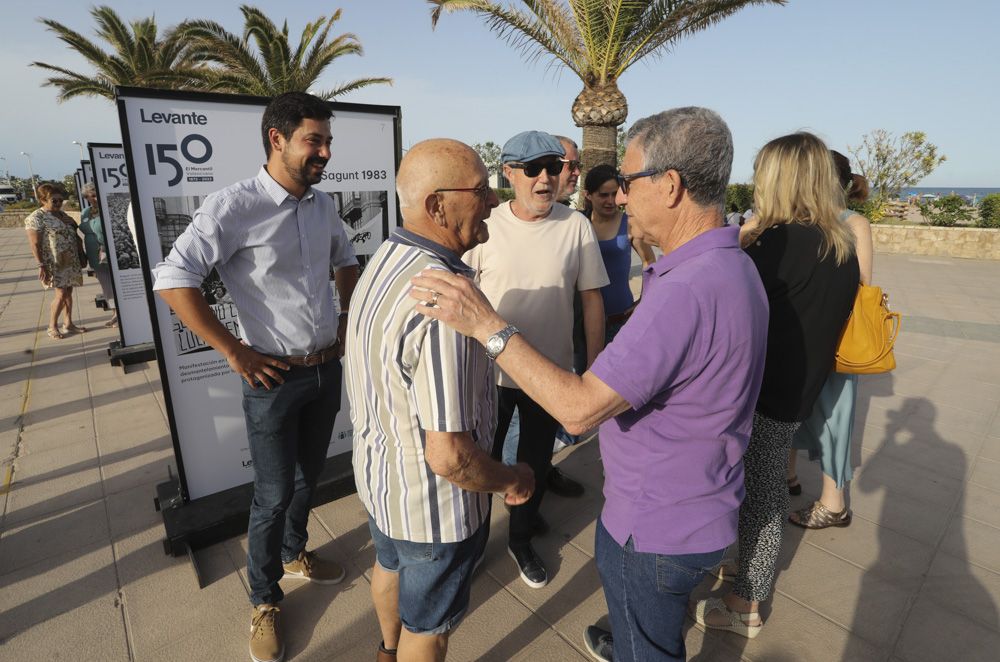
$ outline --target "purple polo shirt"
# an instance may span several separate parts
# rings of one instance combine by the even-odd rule
[[[764,366],[768,321],[767,297],[754,264],[739,246],[738,229],[725,227],[707,231],[651,264],[644,272],[642,299],[630,319],[590,368],[593,373],[629,403],[632,409],[600,425],[600,448],[605,470],[603,525],[621,546],[632,536],[636,551],[671,555],[710,552],[731,544],[736,539],[738,511],[744,495],[742,457],[748,443]]]

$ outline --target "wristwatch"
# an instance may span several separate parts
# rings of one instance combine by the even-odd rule
[[[509,339],[520,331],[512,324],[508,325],[488,338],[485,344],[486,351],[489,358],[495,360],[502,352],[505,348]]]

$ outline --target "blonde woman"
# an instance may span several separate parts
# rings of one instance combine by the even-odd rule
[[[759,633],[763,625],[758,606],[770,596],[789,498],[785,471],[793,434],[809,415],[832,366],[837,343],[851,309],[859,281],[854,235],[838,218],[845,203],[829,151],[821,140],[810,133],[797,133],[773,140],[761,149],[754,164],[754,215],[741,229],[741,244],[755,263],[768,296],[770,311],[765,369],[755,411],[752,436],[743,459],[745,495],[739,514],[739,553],[734,588],[727,596],[692,603],[692,617],[706,627],[727,630],[752,638]]]
[[[67,334],[87,331],[82,327],[77,327],[72,320],[72,287],[82,286],[81,255],[83,249],[77,230],[77,224],[61,209],[67,193],[58,184],[44,183],[37,187],[37,194],[41,207],[26,217],[24,222],[32,253],[37,263],[39,279],[45,289],[55,289],[55,296],[50,307],[50,315],[47,333],[50,338],[61,339]],[[64,326],[59,326],[60,314],[65,318]]]
[[[795,469],[797,449],[808,449],[810,459],[820,461],[823,477],[820,499],[788,516],[791,523],[807,528],[847,527],[851,522],[852,517],[845,500],[845,487],[854,475],[849,458],[857,389],[857,376],[831,372],[814,406],[812,414],[803,424],[793,437],[793,449],[789,456],[788,477],[789,492],[793,495],[801,493]],[[863,216],[848,210],[841,210],[840,219],[854,233],[862,285],[871,285],[873,245],[870,222]],[[839,182],[850,202],[864,202],[868,193],[867,182],[863,177],[852,173],[849,160],[839,152],[831,151]]]

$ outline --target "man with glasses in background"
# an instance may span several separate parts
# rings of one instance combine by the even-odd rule
[[[526,131],[513,136],[502,148],[503,171],[515,191],[515,199],[494,209],[488,220],[490,241],[473,249],[464,260],[477,272],[477,280],[488,299],[541,353],[564,369],[572,368],[573,293],[579,291],[582,299],[589,364],[603,347],[604,314],[600,288],[609,283],[592,226],[583,215],[557,202],[561,193],[560,176],[564,171],[566,151],[554,136],[540,131]],[[542,588],[548,581],[547,570],[531,544],[531,538],[545,526],[538,514],[551,464],[553,442],[558,424],[503,371],[498,371],[498,419],[493,454],[500,459],[508,427],[516,409],[520,420],[517,460],[528,464],[534,470],[536,490],[529,502],[511,508],[508,550],[516,562],[523,581],[532,588]]]

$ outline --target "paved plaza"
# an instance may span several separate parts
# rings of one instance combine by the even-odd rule
[[[1000,638],[1000,262],[876,254],[874,279],[890,293],[892,306],[904,315],[894,374],[862,378],[854,441],[855,480],[850,491],[854,520],[849,528],[807,532],[787,526],[774,599],[764,608],[765,628],[756,640],[689,627],[687,637],[690,660],[960,662],[997,661]],[[91,331],[56,342],[45,335],[50,295],[41,291],[23,230],[0,228],[0,505],[0,661],[247,661],[248,607],[244,536],[195,552],[207,586],[200,590],[189,559],[164,555],[162,521],[153,507],[154,488],[174,462],[159,375],[155,365],[127,374],[108,363],[107,348],[118,332],[101,326],[109,315],[93,306],[98,284],[90,277],[76,293],[77,318]],[[600,511],[602,476],[598,445],[592,441],[556,457],[562,469],[588,485],[582,500],[548,496],[542,510],[553,531],[536,542],[554,577],[547,587],[534,591],[521,582],[504,548],[505,510],[497,507],[486,561],[474,584],[471,611],[451,639],[449,660],[581,661],[589,659],[581,639],[585,625],[606,621],[606,609],[593,559],[594,521]],[[348,565],[346,582],[334,587],[285,582],[287,597],[282,606],[290,661],[373,661],[380,637],[368,589],[373,555],[361,502],[353,494],[313,510],[310,545]],[[799,508],[818,495],[819,467],[802,459],[799,464],[804,494],[791,500]],[[698,593],[721,592],[706,581]]]

